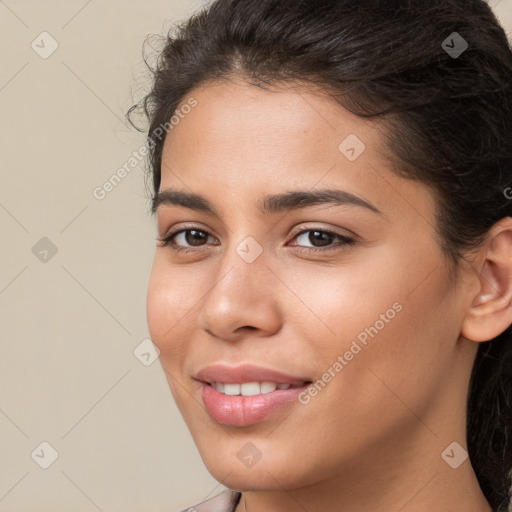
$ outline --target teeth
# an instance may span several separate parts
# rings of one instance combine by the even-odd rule
[[[225,384],[224,385],[224,394],[229,395],[239,395],[241,390],[241,388],[240,384],[237,384],[227,383]]]
[[[275,391],[278,386],[277,384],[270,382],[262,382],[260,386],[261,390],[261,393],[267,393]]]
[[[236,383],[216,383],[214,382],[210,384],[218,391],[227,395],[233,396],[237,395],[248,396],[252,396],[260,394],[264,394],[272,392],[276,390],[288,389],[292,386],[289,384],[278,384],[271,382],[254,382],[238,384]]]
[[[252,383],[244,383],[240,385],[240,393],[244,396],[250,396],[257,395],[261,393],[261,388],[259,383],[255,382],[250,382]]]

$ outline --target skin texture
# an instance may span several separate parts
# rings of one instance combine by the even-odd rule
[[[470,373],[479,342],[491,339],[511,324],[511,219],[498,223],[487,242],[474,252],[455,285],[447,279],[452,271],[435,237],[434,194],[422,184],[397,177],[385,162],[384,127],[351,114],[326,96],[288,87],[267,91],[238,80],[215,82],[190,92],[198,103],[167,135],[163,155],[161,191],[168,187],[204,195],[220,212],[219,218],[174,205],[161,205],[157,210],[158,237],[184,227],[205,230],[210,236],[198,247],[182,234],[173,241],[196,252],[181,255],[157,242],[147,299],[147,321],[172,393],[209,472],[225,486],[244,492],[236,511],[381,512],[490,511],[468,458],[455,470],[440,456],[454,440],[465,448],[465,407]],[[307,405],[295,403],[248,427],[223,426],[214,421],[204,408],[198,383],[191,377],[205,365],[251,363],[318,380],[343,355],[361,332],[372,325],[397,302],[403,307]],[[272,215],[259,215],[255,204],[264,196],[297,189],[316,190],[329,187],[349,191],[376,206],[383,215],[355,205],[320,205]],[[355,244],[345,246],[334,237],[325,252],[307,253],[317,240],[311,232],[295,236],[302,229],[325,230],[354,238]],[[350,134],[355,134],[367,147],[355,161],[349,161],[337,147]],[[250,264],[235,251],[238,245],[251,235],[264,251]],[[250,441],[261,453],[261,459],[249,469],[236,455]]]

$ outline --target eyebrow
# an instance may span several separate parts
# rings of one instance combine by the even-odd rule
[[[315,191],[299,190],[289,191],[284,193],[267,195],[257,202],[257,206],[260,213],[264,214],[272,214],[304,208],[321,204],[350,205],[362,207],[380,215],[384,215],[382,211],[369,202],[349,192],[336,189],[329,188]],[[220,214],[211,202],[205,197],[199,194],[168,188],[157,193],[153,198],[151,211],[153,215],[161,205],[174,205],[184,207],[220,218]]]

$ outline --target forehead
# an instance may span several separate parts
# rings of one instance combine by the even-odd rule
[[[325,94],[304,89],[281,87],[267,90],[239,81],[218,81],[211,84],[195,89],[182,102],[182,106],[192,96],[197,104],[168,132],[162,152],[162,181],[175,180],[171,171],[185,173],[192,179],[219,176],[228,187],[244,180],[265,179],[269,182],[286,179],[305,185],[327,173],[334,165],[346,175],[355,174],[361,177],[362,162],[375,162],[381,137],[373,120],[363,119],[349,112]],[[355,147],[357,159],[349,160],[351,147]]]
[[[286,190],[325,188],[342,189],[366,199],[382,211],[406,209],[413,214],[429,217],[433,206],[430,195],[421,184],[400,178],[393,173],[383,156],[386,152],[384,130],[375,120],[358,117],[345,109],[329,96],[318,91],[280,86],[270,91],[242,82],[219,81],[193,90],[183,101],[182,105],[192,97],[198,103],[168,132],[162,154],[161,190],[168,188],[179,189],[211,198],[220,210],[225,203],[240,208],[254,207],[255,213],[259,210],[260,200],[264,195],[281,193]]]
[[[288,159],[318,156],[319,150],[328,148],[338,156],[338,146],[349,135],[355,135],[365,142],[366,147],[376,145],[379,141],[379,133],[374,130],[376,121],[361,118],[347,111],[328,95],[312,88],[298,87],[274,86],[270,91],[239,80],[233,81],[222,80],[194,89],[189,96],[194,98],[198,104],[189,113],[183,116],[178,125],[174,127],[166,138],[163,157],[167,156],[169,146],[173,146],[173,153],[181,157],[180,144],[186,141],[187,145],[193,145],[195,152],[186,157],[202,156],[204,152],[219,149],[217,154],[230,149],[230,159],[242,152],[250,156],[255,152],[273,152],[273,157],[280,153]]]

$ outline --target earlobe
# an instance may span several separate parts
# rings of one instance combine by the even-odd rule
[[[512,217],[505,217],[498,222],[490,229],[488,238],[479,249],[479,256],[474,260],[480,262],[476,269],[479,285],[462,324],[461,335],[470,340],[477,342],[488,341],[496,337],[508,328],[512,323]]]

